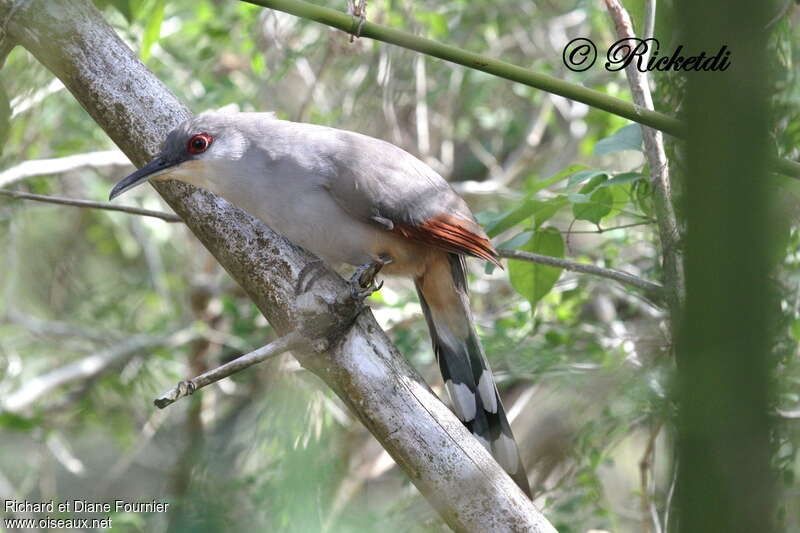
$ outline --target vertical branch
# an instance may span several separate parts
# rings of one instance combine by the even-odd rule
[[[684,107],[688,118],[687,169],[683,186],[686,218],[686,304],[677,336],[678,449],[680,458],[676,494],[677,523],[679,532],[769,533],[774,530],[775,502],[771,463],[772,418],[769,403],[778,318],[770,259],[775,253],[774,202],[768,177],[769,143],[772,117],[768,98],[774,81],[767,52],[766,24],[771,3],[746,0],[677,1],[677,6],[687,50],[714,53],[727,44],[733,59],[725,72],[686,72],[687,89]]]
[[[662,132],[643,125],[641,125],[646,158],[651,170],[651,181],[654,188],[654,202],[657,216],[658,230],[663,255],[664,283],[673,317],[677,316],[682,304],[685,287],[680,248],[680,235],[673,205],[668,162],[664,148]],[[654,107],[646,73],[640,72],[633,62],[625,70],[635,104],[651,111]],[[615,25],[617,35],[620,39],[635,38],[632,24],[629,14],[618,0],[604,0]]]

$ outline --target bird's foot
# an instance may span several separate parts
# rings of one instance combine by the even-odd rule
[[[295,296],[298,296],[309,291],[318,280],[327,272],[323,261],[318,259],[308,262],[301,270],[295,285]]]
[[[355,31],[351,33],[350,40],[351,44],[354,40],[354,38],[359,38],[366,19],[366,10],[367,0],[348,0],[348,12],[350,15],[359,18]]]
[[[376,284],[375,279],[377,275],[384,266],[392,262],[390,257],[382,256],[371,262],[360,266],[350,278],[349,282],[352,298],[361,304],[368,296],[381,289],[383,285],[383,281]]]

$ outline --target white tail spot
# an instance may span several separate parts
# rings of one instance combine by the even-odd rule
[[[481,375],[478,386],[478,390],[485,410],[492,413],[496,413],[498,409],[497,396],[492,376],[489,370],[484,369]]]
[[[453,383],[452,380],[447,380],[446,386],[454,405],[454,410],[461,421],[468,422],[475,418],[476,410],[476,405],[474,393],[469,388],[466,384],[460,383]]]
[[[514,440],[502,433],[492,444],[493,455],[506,472],[512,475],[516,473],[519,467],[519,457],[517,447]]]

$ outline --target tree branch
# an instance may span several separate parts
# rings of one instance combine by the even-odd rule
[[[328,350],[293,350],[300,363],[327,383],[373,434],[455,532],[552,532],[556,531],[448,408],[437,398],[384,334],[369,312],[353,315],[353,303],[347,283],[330,271],[318,279],[310,291],[298,297],[295,292],[296,279],[312,257],[252,217],[212,194],[179,182],[169,181],[153,184],[184,222],[242,287],[281,336],[296,330],[313,339],[328,334]],[[8,31],[16,39],[61,80],[82,105],[135,164],[142,165],[157,154],[162,139],[191,114],[159,80],[154,77],[105,22],[95,7],[86,0],[27,0],[12,19]],[[7,3],[0,2],[0,18],[7,13]]]
[[[153,401],[154,405],[161,409],[165,408],[181,398],[185,397],[206,386],[216,382],[244,369],[297,347],[304,341],[304,337],[297,332],[292,332],[260,348],[189,380],[179,382],[176,386]]]
[[[132,164],[120,150],[107,150],[73,155],[65,157],[25,161],[16,166],[0,172],[0,187],[4,187],[15,182],[35,176],[65,173],[87,167],[96,168],[101,168],[109,166],[128,166]]]
[[[551,76],[535,72],[512,64],[431,40],[371,22],[366,20],[361,29],[360,37],[371,38],[419,52],[561,96],[600,109],[683,139],[686,134],[686,125],[675,118],[578,85],[567,82]],[[249,3],[277,10],[327,25],[352,34],[356,31],[359,19],[343,12],[297,0],[241,0]],[[787,159],[773,159],[772,164],[774,171],[793,178],[800,178],[800,163]]]
[[[637,277],[622,271],[604,268],[593,265],[578,262],[524,251],[516,250],[498,249],[500,257],[531,262],[597,276],[609,279],[641,289],[656,303],[662,302],[664,298],[664,288],[660,285]]]
[[[648,127],[641,126],[645,156],[649,164],[654,190],[654,202],[656,213],[656,218],[662,250],[664,269],[664,281],[667,288],[666,296],[672,313],[676,316],[682,305],[685,292],[685,286],[680,249],[680,237],[677,220],[673,206],[668,162],[665,151],[661,132]],[[653,103],[646,73],[640,72],[636,66],[632,64],[625,69],[634,102],[638,105],[648,109],[653,109]],[[621,39],[635,39],[632,23],[628,13],[618,0],[604,0],[616,28],[617,36]]]
[[[130,206],[122,206],[109,203],[50,196],[0,189],[0,196],[4,196],[47,203],[112,211],[157,218],[170,222],[183,222],[179,216],[169,213],[152,210]]]

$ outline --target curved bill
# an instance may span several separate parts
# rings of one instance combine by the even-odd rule
[[[171,162],[160,156],[151,161],[141,168],[121,180],[114,186],[109,195],[109,201],[128,190],[152,178],[170,171],[176,164],[176,162]]]

